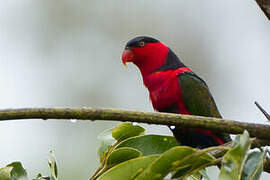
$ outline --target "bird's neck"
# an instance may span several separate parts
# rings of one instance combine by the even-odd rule
[[[140,71],[143,76],[151,74],[164,64],[165,64],[166,60],[168,56],[169,48],[167,48],[164,44],[160,43],[149,43],[149,45],[146,45],[143,49],[137,48],[133,48],[133,49],[135,56],[135,61],[133,61],[140,70]]]
[[[155,70],[155,72],[171,70],[175,70],[177,69],[186,67],[180,60],[174,52],[169,48],[168,47],[168,52],[165,60],[161,66]]]
[[[155,63],[145,60],[141,61],[141,62],[146,64],[136,64],[139,68],[141,72],[145,86],[150,90],[155,89],[155,88],[160,86],[164,81],[168,80],[171,76],[175,76],[175,73],[178,73],[184,71],[189,70],[180,60],[171,49],[167,48],[166,47],[167,51],[166,54],[159,52],[159,56],[156,57],[151,59],[155,59]],[[151,65],[146,63],[151,62]],[[163,55],[163,56],[160,55],[164,54]]]
[[[142,75],[145,76],[158,72],[161,72],[171,70],[175,70],[177,69],[186,67],[180,60],[173,51],[169,48],[163,48],[165,47],[159,48],[156,44],[155,48],[156,48],[154,52],[151,52],[151,50],[147,50],[150,51],[145,53],[147,54],[151,54],[151,56],[144,56],[136,57],[137,60],[134,62],[140,70]]]
[[[150,74],[142,75],[143,80],[144,84],[148,89],[150,91],[154,90],[164,85],[164,83],[173,79],[180,74],[187,71],[192,71],[192,70],[186,67],[181,67],[177,69],[172,69],[164,71],[160,71],[154,72]]]

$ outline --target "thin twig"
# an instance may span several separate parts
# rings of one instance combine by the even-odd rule
[[[270,122],[270,116],[262,107],[256,100],[255,103],[255,104],[259,109],[265,116]]]

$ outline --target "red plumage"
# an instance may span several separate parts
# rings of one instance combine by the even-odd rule
[[[161,111],[167,107],[171,106],[173,104],[177,104],[179,113],[184,114],[190,114],[186,108],[183,102],[183,100],[181,94],[181,88],[179,85],[177,76],[182,73],[188,71],[192,71],[188,68],[183,67],[185,68],[181,68],[174,70],[170,70],[162,72],[158,72],[151,74],[143,75],[143,80],[145,85],[148,89],[150,94],[150,98],[152,102],[153,108],[158,111]]]

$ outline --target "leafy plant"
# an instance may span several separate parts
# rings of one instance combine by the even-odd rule
[[[100,158],[100,163],[96,171],[90,178],[90,180],[155,180],[171,179],[198,180],[211,180],[207,173],[207,167],[220,165],[220,168],[218,180],[258,180],[263,170],[263,165],[265,158],[265,152],[257,151],[250,151],[251,143],[252,142],[247,131],[240,135],[236,136],[231,147],[223,146],[212,147],[203,149],[198,149],[185,146],[180,146],[174,137],[161,135],[155,135],[151,134],[145,135],[145,129],[137,125],[125,122],[120,124],[114,128],[106,130],[99,135],[100,146],[98,150],[98,154]],[[0,169],[0,180],[28,180],[27,173],[20,162],[14,162]],[[55,156],[51,150],[51,157],[49,161],[49,167],[52,173],[48,176],[43,176],[39,173],[33,180],[57,180],[58,174],[57,166]],[[215,151],[222,151],[227,152],[221,157],[215,157]]]
[[[207,174],[206,168],[210,166],[222,165],[219,174],[219,180],[253,180],[259,179],[263,169],[263,164],[265,153],[258,151],[250,152],[251,140],[247,131],[242,134],[237,136],[234,141],[232,147],[221,146],[202,149],[198,149],[185,146],[180,146],[174,137],[158,135],[144,135],[144,128],[132,125],[132,123],[120,123],[117,127],[103,132],[99,137],[101,144],[99,149],[100,163],[99,167],[89,180],[117,180],[122,179],[147,180],[177,179],[185,179],[189,180],[204,179],[209,180],[210,178]],[[210,153],[219,150],[227,151],[223,157],[216,158]]]

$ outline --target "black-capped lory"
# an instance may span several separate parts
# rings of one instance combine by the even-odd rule
[[[139,69],[143,78],[143,82],[149,91],[150,97],[154,110],[161,112],[185,114],[221,118],[220,114],[213,98],[206,83],[189,68],[183,64],[173,51],[165,44],[151,37],[141,36],[131,39],[126,45],[122,57],[124,65],[128,62],[133,62]],[[231,140],[230,135],[222,132],[214,132],[204,129],[199,129],[185,128],[179,126],[170,128],[176,138],[181,143],[179,144],[197,148],[204,148],[214,146],[221,145]]]

